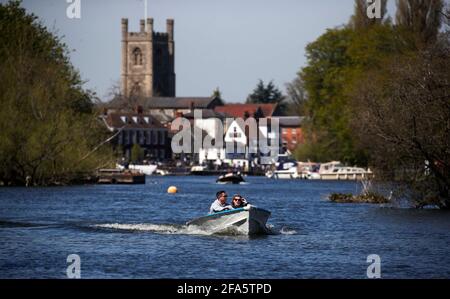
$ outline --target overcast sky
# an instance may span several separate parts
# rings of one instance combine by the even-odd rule
[[[284,91],[286,83],[292,80],[300,68],[305,65],[305,46],[323,33],[326,29],[342,25],[347,22],[353,11],[354,0],[176,0],[148,0],[148,16],[154,18],[156,31],[165,31],[165,20],[172,17],[175,21],[175,52],[176,92],[177,96],[209,96],[215,88],[219,87],[225,100],[229,102],[243,102],[256,85],[259,79],[266,81],[274,80],[275,84]],[[23,7],[40,17],[44,24],[61,36],[71,50],[71,62],[79,69],[83,79],[87,81],[86,87],[94,90],[104,100],[110,87],[120,80],[121,34],[121,17],[129,18],[129,31],[139,31],[139,19],[144,19],[144,0],[81,0],[81,19],[70,19],[66,16],[67,0],[23,0]],[[389,0],[389,13],[392,14],[395,1]],[[7,0],[0,0],[3,4]]]

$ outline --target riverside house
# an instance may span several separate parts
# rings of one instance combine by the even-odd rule
[[[147,113],[143,113],[142,107],[138,107],[136,111],[128,112],[115,111],[107,112],[101,116],[108,130],[117,134],[111,142],[114,149],[122,150],[125,158],[130,158],[131,154],[131,149],[134,144],[138,144],[144,151],[144,156],[150,160],[164,160],[171,157],[171,153],[170,140],[168,134],[168,129],[159,122],[155,117]]]

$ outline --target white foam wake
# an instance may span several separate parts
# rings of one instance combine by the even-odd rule
[[[189,226],[185,225],[167,224],[155,224],[147,223],[131,224],[111,223],[106,224],[98,224],[91,226],[98,229],[122,230],[125,231],[137,231],[150,232],[162,234],[172,234],[177,235],[181,234],[190,235],[234,235],[234,236],[243,234],[236,228],[230,227],[225,230],[202,230],[200,226],[191,225]],[[267,224],[267,234],[275,234],[291,235],[298,234],[296,230],[284,227],[280,229],[276,229],[273,225]]]
[[[92,226],[96,228],[109,229],[131,231],[144,231],[157,233],[164,234],[181,234],[204,235],[211,235],[212,233],[204,231],[198,228],[198,227],[182,225],[164,224],[152,224],[148,223],[132,224],[127,224],[113,223],[109,224],[99,224]]]

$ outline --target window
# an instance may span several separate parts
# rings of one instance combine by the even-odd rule
[[[161,132],[159,131],[155,132],[157,133],[156,140],[156,144],[160,144],[159,143],[161,139]]]
[[[134,66],[135,65],[142,65],[143,60],[142,57],[142,50],[141,52],[140,48],[135,48],[133,51]]]
[[[161,133],[161,137],[160,144],[163,145],[164,145],[165,141],[165,132],[162,131]]]
[[[134,82],[134,83],[131,90],[131,94],[134,95],[139,95],[141,91],[140,83],[138,82]]]

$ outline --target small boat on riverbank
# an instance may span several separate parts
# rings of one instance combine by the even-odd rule
[[[244,178],[243,177],[240,173],[226,173],[228,174],[221,175],[216,181],[216,183],[220,183],[225,184],[229,183],[230,184],[239,184],[245,182]]]
[[[145,174],[141,173],[137,171],[128,170],[112,169],[99,169],[97,173],[98,177],[97,184],[145,184]]]
[[[241,208],[215,213],[189,221],[186,225],[189,227],[195,227],[199,229],[217,234],[242,234],[246,235],[265,234],[269,233],[266,223],[271,213],[266,210],[251,206],[247,208]]]

